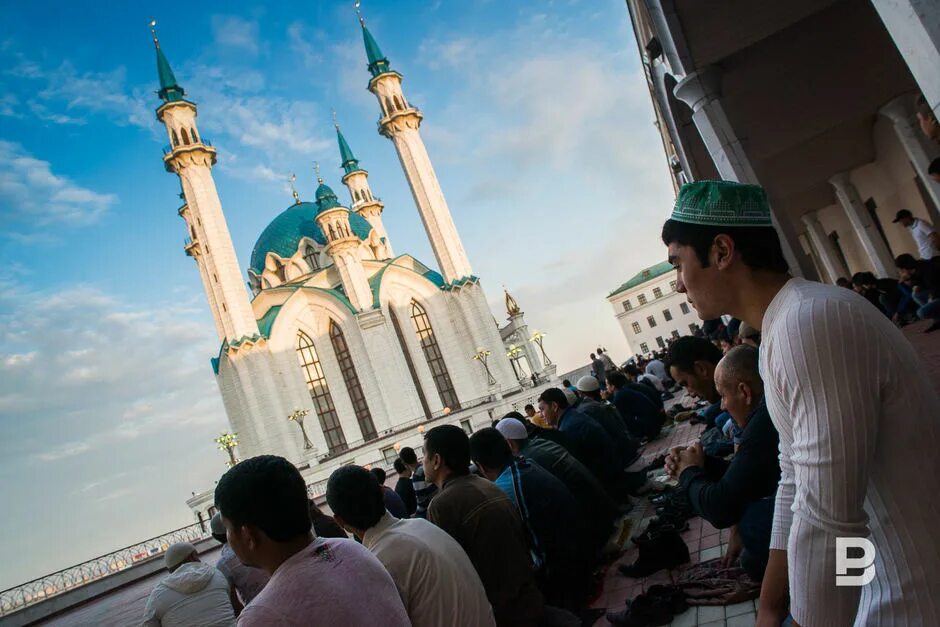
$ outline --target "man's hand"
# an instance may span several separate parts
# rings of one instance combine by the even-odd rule
[[[679,454],[683,449],[680,447],[675,447],[670,450],[665,459],[664,468],[668,476],[672,479],[678,479],[677,470],[679,462]]]
[[[722,559],[721,565],[725,568],[729,568],[735,565],[743,550],[743,544],[738,531],[737,525],[732,526],[727,550]]]
[[[691,467],[704,467],[705,461],[705,455],[702,446],[700,442],[696,442],[684,450],[679,450],[678,455],[678,461],[676,471],[676,477],[680,476],[685,469]]]

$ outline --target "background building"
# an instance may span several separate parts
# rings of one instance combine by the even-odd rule
[[[608,295],[608,300],[614,308],[614,312],[633,355],[645,355],[665,348],[669,339],[675,339],[693,332],[700,326],[698,316],[690,307],[685,296],[676,291],[676,272],[668,262],[662,262],[641,271]]]
[[[921,92],[936,115],[940,106],[940,3],[923,0],[803,0],[792,2],[696,2],[688,0],[627,0],[673,183],[719,178],[764,186],[792,269],[797,274],[829,281],[861,271],[871,271],[881,277],[895,276],[894,255],[917,252],[909,231],[891,221],[901,208],[936,225],[940,222],[940,185],[926,174],[930,161],[940,155],[940,147],[926,139],[920,131],[913,109],[916,96]]]

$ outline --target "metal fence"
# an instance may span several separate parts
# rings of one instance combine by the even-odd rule
[[[200,524],[196,523],[118,550],[0,592],[0,617],[47,599],[124,570],[134,565],[160,557],[170,545],[179,542],[192,542],[209,536]]]

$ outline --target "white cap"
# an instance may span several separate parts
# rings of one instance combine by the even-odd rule
[[[563,391],[566,397],[569,406],[574,406],[578,401],[576,394],[572,390],[568,388],[564,388]]]
[[[528,438],[528,433],[525,426],[519,419],[508,417],[500,420],[495,427],[503,436],[506,440],[524,440]]]
[[[165,565],[168,570],[173,569],[186,560],[191,555],[197,551],[191,543],[182,542],[173,544],[166,550],[165,557]]]
[[[600,388],[598,380],[594,376],[586,375],[579,379],[576,386],[579,391],[584,392],[592,392],[599,391]]]

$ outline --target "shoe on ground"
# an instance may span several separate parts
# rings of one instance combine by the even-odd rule
[[[663,529],[658,533],[652,534],[650,541],[638,544],[639,556],[635,562],[629,565],[623,564],[618,567],[618,571],[625,576],[634,578],[645,577],[664,569],[672,569],[689,562],[690,558],[688,548],[675,528],[671,529]]]

